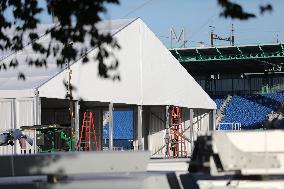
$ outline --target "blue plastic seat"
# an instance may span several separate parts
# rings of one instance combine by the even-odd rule
[[[267,118],[267,114],[271,113],[272,111],[276,111],[281,104],[282,101],[284,101],[284,93],[273,93],[271,94],[257,95],[237,96],[235,95],[227,106],[224,111],[225,115],[222,122],[227,123],[241,123],[243,129],[252,129],[257,127],[261,125]],[[227,131],[227,127],[223,126],[225,128],[219,128]]]

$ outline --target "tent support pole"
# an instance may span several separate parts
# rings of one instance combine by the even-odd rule
[[[208,114],[209,116],[209,124],[207,128],[207,131],[210,131],[215,130],[215,117],[216,119],[215,114],[216,113],[215,110],[210,110]]]
[[[113,150],[113,103],[110,103],[109,106],[109,150]]]
[[[38,94],[39,94],[37,90],[36,92],[36,96],[34,98],[34,103],[35,101],[34,107],[35,105],[35,110],[34,114],[35,116],[34,125],[41,125],[41,99]],[[37,154],[37,147],[36,140],[34,140],[33,150],[35,154],[36,152]],[[36,131],[34,131],[34,135],[36,138]]]
[[[79,140],[79,112],[80,108],[79,101],[75,101],[74,104],[75,112],[73,113],[75,113],[74,117],[75,115],[75,119],[74,122],[75,120],[74,127],[75,141],[75,145],[77,145]]]
[[[142,141],[142,110],[143,112],[142,107],[140,104],[137,108],[137,115],[138,117],[137,122],[138,142],[138,150],[144,150],[144,147]]]
[[[217,111],[215,109],[213,110],[212,111],[213,115],[212,116],[213,121],[212,119],[213,124],[213,128],[212,128],[214,132],[216,129],[216,115]]]
[[[39,96],[38,97],[38,93],[36,90],[36,94],[34,98],[34,125],[40,125],[41,123],[41,100]]]
[[[191,154],[192,156],[194,145],[194,135],[193,120],[193,116],[194,112],[193,109],[190,109],[190,144]]]

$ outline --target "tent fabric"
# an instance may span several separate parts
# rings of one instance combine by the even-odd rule
[[[141,19],[120,20],[104,21],[98,24],[99,32],[110,32],[117,40],[121,48],[120,50],[114,49],[109,49],[114,53],[115,57],[111,57],[105,60],[105,64],[110,64],[116,60],[120,61],[118,69],[111,72],[110,74],[118,74],[121,80],[104,79],[98,76],[98,63],[93,57],[97,54],[97,49],[92,50],[88,54],[90,62],[84,65],[81,59],[71,65],[72,73],[71,84],[76,87],[73,93],[74,99],[82,99],[86,101],[93,101],[145,105],[173,105],[191,108],[216,109],[216,104],[198,84],[187,72],[145,24]],[[14,69],[8,73],[0,72],[0,98],[3,90],[13,91],[9,94],[12,98],[16,89],[26,90],[33,89],[38,91],[40,97],[55,98],[64,99],[66,95],[66,89],[62,82],[67,79],[67,72],[65,68],[59,68],[54,61],[55,57],[47,58],[47,68],[37,68],[26,65],[22,62],[20,68],[24,73],[28,73],[25,81],[21,81],[17,80],[17,74]],[[18,52],[16,56],[21,56],[22,61],[29,53]],[[49,40],[47,37],[40,40]],[[24,50],[29,51],[28,48]]]
[[[51,28],[55,26],[55,24],[38,24],[36,30],[28,30],[23,33],[23,37],[22,40],[23,46],[27,46],[30,42],[29,35],[31,32],[35,32],[41,37],[45,36],[45,32],[46,30]],[[15,36],[14,35],[18,33],[17,29],[16,31],[16,27],[15,25],[8,29],[4,29],[3,32],[6,36],[7,37],[11,39]],[[10,49],[6,49],[4,50],[0,50],[0,60],[2,60],[9,56],[9,55],[13,54],[13,51]]]
[[[46,82],[65,69],[66,67],[64,64],[63,67],[58,66],[56,62],[56,57],[51,55],[46,59],[47,65],[46,67],[37,67],[29,65],[26,61],[27,58],[35,60],[38,58],[45,58],[40,56],[40,54],[35,54],[31,47],[28,43],[27,34],[24,34],[23,40],[24,46],[27,45],[25,48],[21,51],[14,53],[8,51],[2,52],[0,49],[1,61],[2,63],[6,63],[6,66],[12,60],[17,60],[20,65],[16,68],[10,68],[6,70],[0,70],[0,90],[13,90],[36,89]],[[118,32],[132,22],[135,19],[128,19],[124,20],[105,21],[98,23],[97,27],[100,33],[110,33],[112,36]],[[50,36],[43,34],[45,30],[55,26],[53,24],[42,24],[38,29],[38,35],[41,36],[38,40],[40,43],[47,46],[50,40]],[[19,73],[24,73],[25,77],[25,80],[18,79]],[[11,35],[14,33],[11,31],[6,32]],[[8,94],[12,97],[15,93]],[[4,98],[6,96],[2,96],[0,92],[0,97]],[[55,45],[56,41],[51,44]]]

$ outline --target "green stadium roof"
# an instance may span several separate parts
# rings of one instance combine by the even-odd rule
[[[284,62],[284,44],[264,44],[262,45],[252,45],[234,46],[212,47],[185,48],[170,49],[171,52],[188,71],[190,73],[194,75],[204,74],[227,73],[262,73],[266,70],[273,70],[282,71],[282,65]]]

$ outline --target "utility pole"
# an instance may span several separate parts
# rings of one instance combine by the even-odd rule
[[[226,38],[221,37],[218,35],[214,33],[214,31],[215,27],[213,26],[209,26],[210,30],[211,30],[210,33],[210,37],[211,47],[214,47],[214,42],[215,40],[224,41],[229,41],[230,43],[230,45],[234,46],[235,40],[234,31],[234,27],[232,23],[231,32],[231,33],[229,37],[224,37]]]
[[[231,38],[230,42],[233,47],[234,45],[235,38],[234,33],[234,26],[232,23],[231,32]]]
[[[210,30],[211,30],[210,33],[210,42],[212,48],[214,45],[214,31],[215,27],[213,26],[209,26]]]

